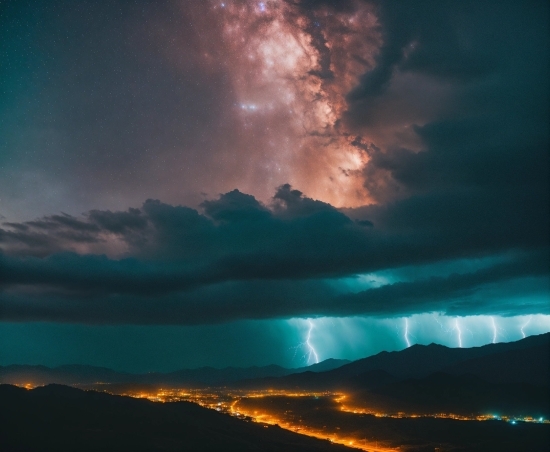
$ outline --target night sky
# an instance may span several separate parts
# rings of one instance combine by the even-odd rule
[[[399,350],[411,344],[435,342],[454,347],[509,341],[550,330],[549,3],[545,1],[364,1],[360,0],[172,1],[11,1],[0,2],[0,364],[91,364],[132,371],[173,370],[183,367],[278,364],[293,368],[315,362],[310,345],[320,358],[356,359],[384,350]]]

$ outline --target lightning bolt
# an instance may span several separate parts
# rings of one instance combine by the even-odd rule
[[[311,360],[312,356],[314,357],[315,361],[315,363],[319,363],[319,360],[318,355],[315,349],[311,343],[310,342],[311,337],[311,333],[314,327],[312,321],[308,319],[309,329],[307,335],[307,337],[305,343],[309,350],[308,361],[308,365]]]
[[[455,328],[457,331],[459,348],[462,348],[462,332],[459,325],[458,318],[456,318],[455,321]]]
[[[449,330],[445,329],[443,325],[436,315],[433,315],[434,320],[437,322],[443,332],[444,331],[445,333],[449,333]]]
[[[404,338],[407,344],[407,347],[410,347],[411,345],[411,344],[408,337],[408,333],[409,333],[408,329],[409,327],[408,322],[408,318],[405,318],[405,325]]]
[[[495,321],[493,317],[492,316],[490,317],[491,321],[493,330],[493,336],[492,343],[494,344],[496,343],[497,335],[497,329]]]
[[[524,328],[526,328],[528,326],[532,319],[532,315],[530,315],[527,321],[521,326],[520,330],[522,334],[523,338],[526,338],[526,333],[525,335]]]
[[[314,325],[311,319],[306,319],[309,327],[305,341],[298,344],[298,345],[289,348],[294,349],[293,359],[295,359],[299,349],[303,349],[306,348],[306,353],[301,357],[306,361],[306,365],[308,365],[313,361],[318,364],[319,360],[318,354],[315,348],[311,342],[311,335]]]

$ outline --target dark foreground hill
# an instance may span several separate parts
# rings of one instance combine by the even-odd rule
[[[0,450],[33,452],[44,451],[183,451],[289,451],[334,452],[351,450],[345,447],[301,435],[276,427],[247,422],[187,402],[155,403],[143,400],[54,385],[28,390],[9,385],[0,385]]]

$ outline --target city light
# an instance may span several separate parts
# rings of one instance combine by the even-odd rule
[[[397,450],[375,442],[370,442],[349,432],[341,431],[339,427],[321,429],[310,422],[308,418],[295,413],[292,409],[284,408],[278,411],[270,407],[269,401],[283,397],[292,400],[306,399],[325,400],[335,402],[334,409],[352,416],[370,415],[381,418],[409,419],[422,418],[447,419],[458,421],[500,421],[515,425],[519,422],[550,424],[550,421],[540,417],[486,414],[476,414],[468,415],[449,413],[382,412],[365,407],[348,394],[326,391],[295,391],[269,389],[257,390],[244,390],[220,388],[209,389],[163,389],[150,393],[139,392],[120,394],[127,396],[147,399],[154,402],[165,403],[183,401],[192,402],[204,407],[236,418],[246,422],[255,422],[267,427],[275,425],[293,432],[326,440],[334,443],[350,445],[363,450],[386,452]],[[259,406],[260,400],[267,400],[265,404]],[[283,407],[289,407],[286,402]]]

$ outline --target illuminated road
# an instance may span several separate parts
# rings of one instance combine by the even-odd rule
[[[379,418],[396,418],[403,419],[426,418],[449,419],[460,421],[490,421],[499,420],[513,424],[517,422],[550,423],[547,419],[528,417],[498,417],[492,414],[480,415],[472,417],[449,413],[420,414],[399,412],[395,413],[376,412],[365,408],[353,406],[353,401],[347,395],[328,392],[296,392],[272,390],[246,391],[219,389],[190,389],[188,390],[161,390],[154,394],[144,393],[124,394],[136,397],[146,398],[156,402],[189,401],[241,419],[247,422],[256,422],[268,425],[277,425],[287,430],[363,450],[379,452],[396,452],[399,448],[371,437],[366,438],[357,431],[343,431],[336,425],[339,421],[343,428],[350,423],[362,422],[360,416],[370,415]],[[299,414],[291,409],[287,410],[281,409],[281,404],[288,399],[287,405],[314,403],[324,404],[328,409],[330,420],[320,428],[319,422],[315,423],[306,410]],[[272,401],[277,401],[278,405],[269,406]],[[343,419],[338,413],[345,415]],[[310,409],[309,413],[316,413]]]
[[[117,394],[140,398],[144,398],[154,402],[170,402],[187,401],[233,416],[246,422],[258,422],[267,426],[274,425],[301,434],[367,451],[382,452],[393,452],[400,450],[395,439],[384,442],[382,437],[378,435],[378,427],[369,431],[365,426],[372,417],[381,418],[409,419],[420,418],[448,419],[458,421],[499,421],[512,424],[521,422],[526,423],[549,424],[550,420],[528,416],[508,417],[491,414],[468,416],[449,413],[420,414],[399,412],[395,413],[386,413],[374,411],[357,405],[346,394],[327,392],[320,392],[268,390],[247,391],[210,388],[212,389],[162,389],[154,392],[130,391]],[[94,388],[111,393],[107,385]],[[30,384],[20,385],[29,388]]]

